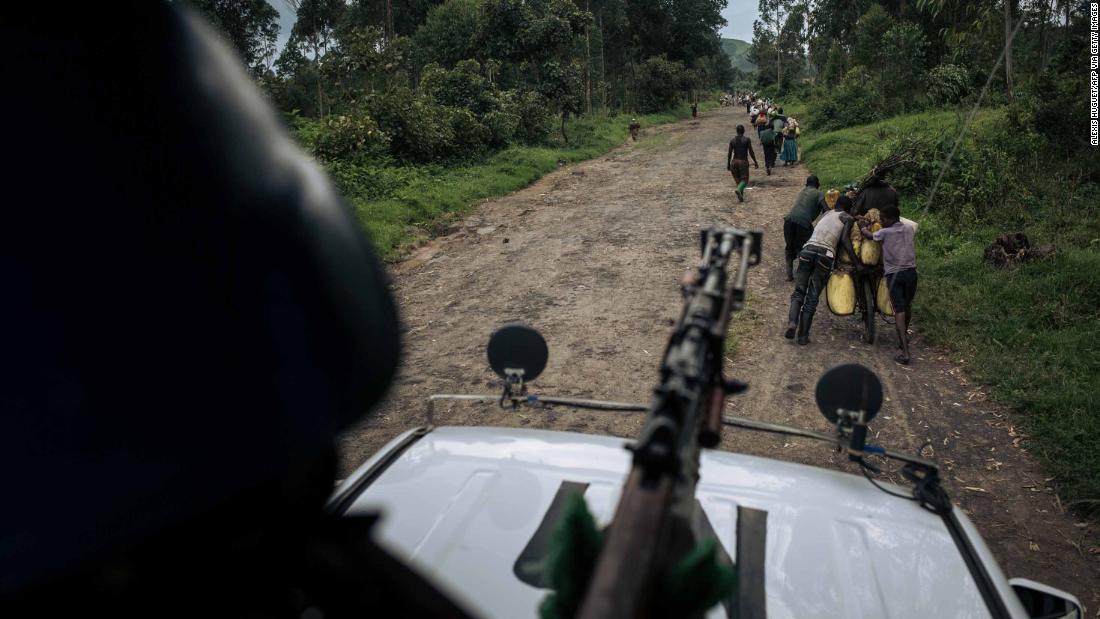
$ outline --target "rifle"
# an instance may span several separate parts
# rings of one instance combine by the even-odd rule
[[[578,616],[582,619],[633,618],[644,613],[653,580],[690,548],[690,520],[695,501],[695,486],[699,476],[700,447],[715,447],[719,444],[725,396],[743,391],[747,385],[722,376],[725,342],[731,314],[744,306],[747,269],[760,263],[762,231],[747,232],[731,228],[713,228],[701,231],[701,260],[696,277],[684,285],[684,307],[662,358],[660,381],[654,392],[644,429],[633,448],[633,463],[612,523],[608,530]],[[727,269],[736,253],[739,263],[731,285]]]

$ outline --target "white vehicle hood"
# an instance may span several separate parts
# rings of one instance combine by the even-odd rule
[[[909,501],[890,497],[855,475],[751,456],[705,450],[697,496],[716,535],[729,556],[736,560],[737,506],[766,510],[765,587],[767,613],[770,618],[986,617],[990,616],[961,556],[940,518]],[[630,460],[622,439],[570,433],[516,429],[443,427],[433,430],[408,447],[349,505],[347,516],[382,511],[383,519],[377,530],[380,543],[411,564],[466,607],[481,616],[507,618],[534,617],[546,591],[522,581],[515,572],[518,557],[534,535],[564,481],[587,484],[583,495],[600,525],[610,522]],[[958,516],[1014,616],[1025,616],[991,555],[962,513]],[[348,487],[385,457],[389,445],[344,482]],[[727,616],[719,605],[707,617]]]

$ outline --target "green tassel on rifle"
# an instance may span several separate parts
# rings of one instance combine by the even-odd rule
[[[693,550],[667,573],[659,600],[660,605],[666,617],[702,618],[707,610],[726,599],[730,599],[736,588],[736,574],[731,567],[718,560],[718,542],[712,537],[700,543]]]
[[[570,497],[555,531],[549,547],[546,567],[553,592],[546,597],[540,605],[539,611],[542,619],[567,619],[575,616],[582,602],[595,567],[602,541],[602,535],[582,495],[578,494]]]

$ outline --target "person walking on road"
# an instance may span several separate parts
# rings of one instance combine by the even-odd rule
[[[762,134],[768,124],[768,120],[766,108],[762,106],[757,113],[754,124],[758,133],[758,137]]]
[[[636,118],[632,118],[630,123],[628,127],[629,133],[633,141],[637,141],[640,128],[640,124]]]
[[[820,190],[818,177],[811,175],[806,180],[806,186],[798,195],[791,210],[784,219],[783,232],[785,244],[785,268],[787,281],[794,281],[793,264],[802,248],[810,238],[814,230],[813,222],[819,214],[828,210],[824,195]]]
[[[767,122],[768,126],[772,128],[776,133],[776,147],[778,152],[783,153],[785,131],[787,124],[787,118],[783,113],[782,107],[773,110],[770,117]]]
[[[798,160],[798,149],[797,140],[799,133],[798,125],[792,119],[787,125],[785,131],[785,135],[782,141],[782,150],[779,158],[784,161],[784,166],[791,166],[796,164]]]
[[[788,323],[783,336],[790,340],[796,337],[799,345],[809,344],[809,333],[821,293],[833,268],[837,251],[846,251],[854,264],[858,264],[858,258],[855,254],[850,235],[854,220],[845,209],[850,207],[849,202],[839,203],[817,222],[809,239],[800,251],[795,276],[795,289],[791,296]]]
[[[864,215],[872,208],[877,209],[882,212],[888,205],[899,206],[897,191],[879,175],[875,175],[870,178],[865,186],[859,192],[855,200],[854,216]]]
[[[749,179],[748,157],[752,158],[754,167],[759,168],[758,163],[749,138],[744,135],[745,129],[743,125],[737,125],[736,130],[737,135],[730,141],[727,156],[727,168],[731,173],[737,186],[736,193],[739,202],[744,202],[744,191]]]
[[[762,145],[765,162],[766,175],[770,175],[772,170],[776,165],[777,150],[776,145],[777,136],[775,132],[771,127],[767,127],[759,136]]]
[[[894,358],[899,364],[908,365],[911,359],[909,346],[908,331],[912,316],[912,303],[915,293],[918,277],[915,258],[914,227],[902,222],[899,209],[896,205],[890,204],[880,209],[882,229],[872,233],[865,221],[860,224],[862,237],[881,242],[886,283],[895,317],[895,326],[899,341],[900,353]]]

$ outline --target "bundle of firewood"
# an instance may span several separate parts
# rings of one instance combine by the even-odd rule
[[[917,161],[917,149],[915,143],[910,139],[905,139],[893,151],[873,166],[869,172],[860,180],[856,187],[857,194],[867,185],[873,177],[881,177],[893,170],[910,165],[915,165]]]

